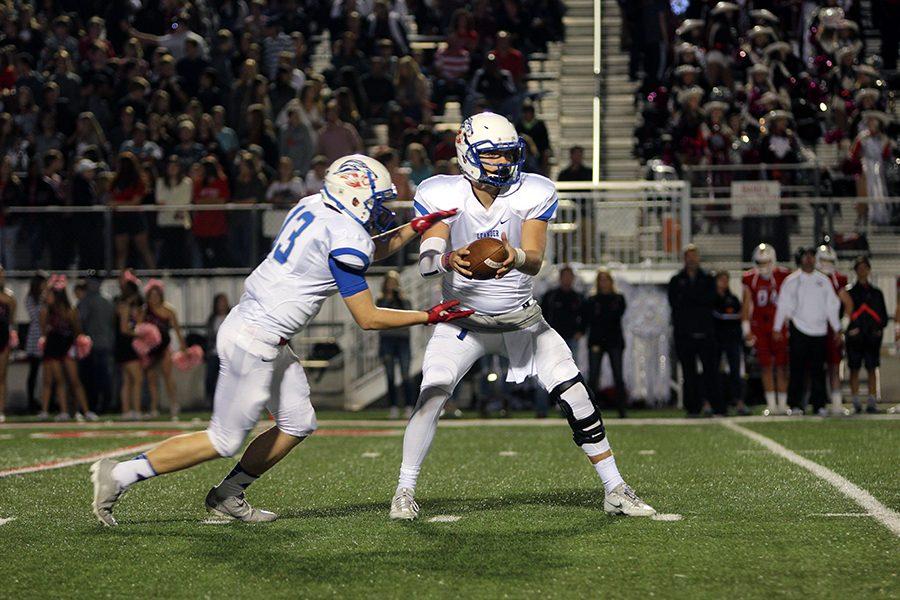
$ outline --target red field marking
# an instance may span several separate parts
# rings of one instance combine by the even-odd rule
[[[103,458],[111,458],[128,454],[142,452],[156,445],[155,443],[150,444],[145,443],[126,446],[111,450],[72,458],[47,461],[23,466],[0,470],[0,478],[50,470],[91,463]]]

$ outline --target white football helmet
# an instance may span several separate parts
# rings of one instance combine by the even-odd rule
[[[772,273],[777,260],[776,252],[773,246],[765,243],[760,243],[754,250],[752,258],[757,267],[759,273],[765,277],[769,277]]]
[[[515,184],[519,180],[526,153],[524,140],[520,137],[512,123],[502,116],[488,111],[471,116],[462,123],[456,138],[456,149],[458,162],[462,172],[468,179],[497,187],[503,187]],[[488,172],[479,155],[486,152],[510,152],[509,163],[496,166],[492,172]]]
[[[390,227],[394,214],[382,204],[397,198],[396,188],[392,183],[390,174],[385,166],[375,159],[359,154],[354,154],[337,159],[327,169],[324,178],[322,192],[324,199],[365,227],[371,226],[380,231],[385,231]]]
[[[815,256],[816,262],[815,267],[818,270],[829,275],[834,272],[837,259],[837,256],[834,250],[830,246],[823,244],[817,247]]]

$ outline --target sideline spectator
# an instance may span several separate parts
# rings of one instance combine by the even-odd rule
[[[220,327],[231,309],[227,295],[223,293],[217,293],[213,299],[212,310],[206,322],[206,332],[207,340],[205,357],[206,361],[205,389],[207,406],[212,406],[215,389],[218,379],[220,361],[217,350],[216,338]]]
[[[287,106],[287,123],[279,130],[279,148],[282,159],[287,158],[291,161],[293,170],[304,174],[309,170],[315,149],[314,136],[310,126],[302,121],[299,105]]]
[[[237,262],[246,267],[252,267],[258,262],[253,250],[259,250],[259,243],[254,249],[254,241],[258,239],[258,234],[261,226],[256,217],[259,213],[255,210],[231,211],[228,215],[228,234],[230,247],[240,249],[241,259]],[[231,196],[231,202],[237,204],[250,205],[264,202],[266,195],[267,181],[264,175],[255,169],[253,156],[249,151],[245,151],[240,154],[237,166],[237,173],[233,181]]]
[[[867,373],[868,393],[866,413],[878,413],[878,369],[880,365],[880,355],[884,329],[887,323],[888,317],[883,292],[870,283],[871,263],[867,257],[861,256],[855,260],[854,267],[858,280],[848,291],[854,307],[846,335],[847,357],[850,370],[850,382],[853,406],[856,413],[864,412],[859,396],[859,379],[860,369],[864,365]]]
[[[521,113],[522,117],[516,124],[516,129],[519,134],[529,136],[533,141],[535,146],[540,167],[539,173],[547,175],[551,156],[551,147],[548,129],[544,121],[536,117],[535,109],[533,104],[530,100],[526,100],[522,105]]]
[[[187,234],[191,226],[191,220],[188,210],[160,210],[157,214],[157,226],[160,239],[159,264],[160,268],[185,268],[190,266],[190,247]],[[175,205],[186,206],[192,203],[193,182],[185,174],[179,158],[172,154],[166,161],[163,175],[157,178],[155,186],[155,200],[157,205]]]
[[[209,268],[231,266],[230,253],[227,242],[227,224],[225,212],[221,210],[199,210],[192,213],[192,231],[198,244],[203,266]],[[228,203],[230,195],[226,178],[215,158],[209,156],[192,168],[193,192],[192,200],[195,205]]]
[[[400,417],[398,390],[395,371],[399,366],[400,374],[400,382],[405,418],[410,418],[415,401],[415,396],[410,376],[410,333],[408,328],[379,331],[379,351],[384,365],[387,382],[387,392],[389,407],[389,418],[396,419]],[[401,286],[399,272],[391,270],[385,276],[382,283],[381,294],[377,302],[377,307],[401,310],[410,310],[411,304],[405,297]]]
[[[623,358],[625,343],[622,326],[622,321],[626,308],[625,298],[616,288],[612,273],[607,268],[599,268],[596,275],[596,294],[585,301],[582,311],[582,327],[588,332],[589,368],[588,384],[594,393],[599,393],[599,388],[603,356],[608,354],[615,388],[615,398],[619,416],[626,418],[627,398],[623,374]]]
[[[542,298],[540,303],[544,317],[548,324],[557,331],[569,347],[573,355],[577,357],[578,351],[578,341],[583,335],[583,325],[581,321],[584,296],[574,288],[575,280],[574,270],[570,266],[564,265],[559,272],[558,286],[547,291]]]
[[[7,208],[16,206],[22,203],[23,188],[20,179],[13,171],[12,162],[9,156],[5,155],[0,158],[0,253],[0,262],[6,269],[13,270],[17,268],[16,244],[19,238],[20,222],[20,215],[6,213]]]
[[[828,277],[815,269],[815,248],[801,249],[801,261],[800,268],[787,277],[781,287],[773,329],[773,339],[778,340],[783,336],[782,329],[785,322],[790,322],[789,336],[790,364],[788,391],[788,400],[791,407],[803,413],[804,393],[807,376],[809,380],[809,401],[814,409],[821,415],[827,414],[826,403],[826,340],[829,324],[835,332],[842,331],[838,315],[841,303]]]
[[[39,341],[41,337],[40,316],[41,300],[47,285],[48,275],[43,271],[37,271],[30,279],[28,292],[25,300],[25,304],[29,319],[25,348],[29,367],[27,382],[27,402],[29,410],[37,405],[35,394],[38,376],[41,366],[41,357],[42,353]],[[46,420],[50,417],[47,412],[42,410],[38,415],[38,420]]]
[[[123,269],[128,261],[130,248],[132,242],[140,255],[145,267],[153,270],[157,267],[149,248],[146,217],[143,212],[115,212],[113,218],[113,229],[115,252],[115,265],[117,269]],[[110,203],[113,207],[136,206],[141,205],[148,193],[148,183],[146,175],[136,156],[130,152],[122,152],[118,158],[118,168],[110,188]]]
[[[701,267],[699,249],[691,243],[683,250],[684,266],[668,283],[668,297],[672,312],[676,353],[682,368],[683,379],[682,400],[689,417],[700,416],[702,409],[704,415],[712,415],[714,410],[722,414],[716,380],[718,374],[713,311],[716,295],[715,281],[711,275]],[[702,364],[702,377],[697,374],[697,360]]]
[[[509,118],[514,121],[518,118],[519,108],[518,104],[519,98],[511,74],[507,71],[500,68],[495,54],[489,52],[482,67],[475,72],[470,83],[464,115],[469,116],[476,113],[478,105],[483,102],[485,108]]]
[[[728,368],[728,383],[731,401],[736,404],[737,415],[746,415],[750,413],[744,402],[743,396],[741,370],[741,356],[743,348],[743,335],[741,327],[742,303],[730,290],[729,286],[730,274],[725,270],[715,273],[716,295],[713,314],[715,321],[715,335],[717,350],[717,364],[724,353]],[[723,402],[723,408],[727,409]]]
[[[165,388],[171,419],[177,422],[180,411],[180,404],[172,374],[172,362],[170,346],[172,331],[177,339],[180,351],[184,352],[187,346],[174,308],[164,300],[164,285],[160,280],[151,279],[144,288],[145,302],[143,309],[143,321],[156,326],[161,334],[161,341],[148,353],[144,367],[144,376],[147,382],[150,399],[150,418],[158,417],[159,397],[158,379],[161,374]]]
[[[584,165],[584,147],[575,145],[571,147],[569,151],[569,164],[557,176],[557,181],[590,181],[592,178],[592,171],[590,167]]]
[[[361,137],[354,126],[341,120],[339,114],[337,100],[332,100],[327,103],[325,114],[326,118],[326,123],[320,132],[318,138],[317,154],[321,154],[325,156],[329,163],[342,156],[363,152],[363,143]]]
[[[325,155],[316,155],[313,159],[310,171],[306,175],[304,182],[308,193],[318,193],[322,189],[325,174],[330,163]]]
[[[406,149],[406,153],[407,161],[403,164],[409,171],[409,176],[410,180],[414,186],[418,186],[424,180],[432,176],[434,172],[426,150],[424,146],[417,142],[409,144]]]
[[[111,372],[112,351],[114,346],[116,314],[114,305],[100,294],[100,288],[102,280],[98,277],[89,277],[85,283],[84,297],[79,300],[77,309],[84,333],[92,338],[92,350],[81,362],[80,366],[86,391],[94,405],[94,412],[100,414],[107,412],[113,407],[113,384]]]
[[[11,339],[12,332],[15,331],[15,322],[16,300],[12,291],[5,286],[6,280],[4,267],[0,266],[0,423],[6,422],[5,410],[7,398],[7,372],[10,354],[12,348]]]
[[[55,421],[70,421],[72,417],[69,412],[69,395],[74,398],[74,418],[79,421],[98,421],[97,415],[89,409],[84,389],[79,378],[75,360],[69,353],[81,331],[80,323],[77,312],[72,306],[66,290],[67,281],[65,275],[52,275],[42,297],[40,313],[40,324],[43,343],[43,375],[41,405],[41,414],[47,414],[50,400],[55,391],[60,410]]]

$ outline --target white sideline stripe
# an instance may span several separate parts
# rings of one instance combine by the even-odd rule
[[[875,515],[868,513],[815,513],[808,516],[815,517],[871,517]]]
[[[58,469],[90,463],[105,458],[112,458],[128,454],[144,452],[158,444],[156,443],[127,446],[100,453],[96,453],[84,456],[56,461],[51,461],[30,466],[9,468],[11,469],[0,470],[0,478]]]
[[[361,454],[361,457],[366,458],[377,458],[381,456],[381,453],[377,452],[365,452]]]
[[[655,450],[650,449],[648,450],[639,450],[638,453],[640,455],[647,456],[651,456],[656,454]]]
[[[16,519],[14,518],[16,517],[11,517],[9,518],[0,518],[0,526],[4,525]]]
[[[804,468],[834,487],[887,527],[891,532],[900,538],[900,514],[883,505],[870,493],[833,471],[792,451],[771,439],[765,436],[732,422],[723,422],[724,426],[766,447],[773,453],[795,464]]]

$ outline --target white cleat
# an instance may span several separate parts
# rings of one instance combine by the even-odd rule
[[[105,458],[96,462],[90,467],[91,479],[94,489],[92,506],[93,512],[102,525],[112,527],[118,524],[112,513],[113,506],[121,497],[125,490],[120,489],[112,474],[113,469],[118,462]]]
[[[418,517],[419,507],[414,498],[414,490],[410,488],[399,488],[395,494],[392,500],[390,511],[390,518],[393,520],[414,520]]]
[[[643,516],[652,516],[657,512],[636,495],[632,488],[625,483],[621,483],[613,490],[606,494],[604,501],[604,509],[606,513],[610,515]]]
[[[270,522],[277,519],[277,514],[270,511],[254,508],[247,502],[243,493],[236,496],[220,496],[215,486],[209,492],[205,500],[207,511],[216,518],[229,521],[234,520],[250,523]]]

